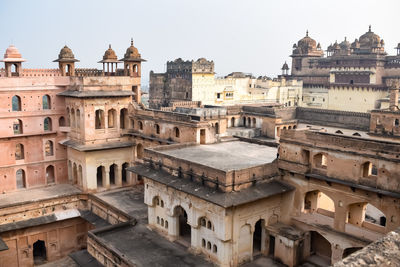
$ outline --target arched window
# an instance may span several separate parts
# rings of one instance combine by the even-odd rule
[[[235,127],[235,119],[233,116],[231,119],[231,127]]]
[[[327,168],[327,156],[325,154],[319,153],[314,156],[314,161],[315,167],[325,169]]]
[[[213,253],[217,253],[217,247],[214,243],[213,248]]]
[[[124,108],[120,110],[120,127],[121,129],[125,129],[128,128],[128,110],[125,108]]]
[[[71,116],[69,107],[67,107],[66,112],[67,113],[66,122],[65,126],[70,126],[70,116]]]
[[[52,125],[51,118],[47,117],[44,119],[44,131],[51,131],[52,129]]]
[[[143,130],[143,124],[140,120],[138,123],[139,130]]]
[[[180,136],[180,132],[178,128],[176,127],[174,127],[174,136],[177,138],[181,137]]]
[[[14,119],[13,126],[13,130],[14,134],[22,134],[23,132],[23,128],[22,121],[18,119],[16,119],[15,121]]]
[[[165,220],[165,228],[168,229],[168,222],[169,221]]]
[[[75,120],[76,119],[75,116],[75,110],[73,109],[71,109],[70,117],[71,127],[74,128],[76,127]]]
[[[63,127],[66,126],[65,118],[62,116],[59,118],[59,127]]]
[[[376,166],[370,162],[364,162],[366,163],[362,164],[362,175],[363,177],[376,176],[378,174],[378,170]]]
[[[397,126],[395,127],[399,126],[399,119],[395,119],[394,124],[394,126]]]
[[[205,239],[202,239],[202,247],[205,248],[206,247],[206,243]]]
[[[26,188],[26,182],[25,171],[22,169],[18,169],[16,172],[16,181],[17,189]]]
[[[109,110],[108,111],[108,128],[115,128],[116,126],[116,111],[115,109],[111,109]]]
[[[80,129],[80,111],[78,108],[76,111],[76,128],[79,129]]]
[[[53,142],[49,140],[47,140],[45,144],[45,155],[48,156],[52,156],[54,155]]]
[[[136,149],[137,153],[136,156],[137,154],[137,159],[142,159],[144,155],[142,154],[144,154],[144,150],[143,145],[139,143],[138,145],[137,143],[137,147]]]
[[[21,111],[21,100],[19,96],[16,95],[12,97],[12,111]]]
[[[212,229],[212,225],[210,221],[208,221],[207,224],[207,229]]]
[[[16,160],[20,160],[24,159],[24,146],[21,144],[16,144],[15,157]]]
[[[54,166],[50,165],[46,168],[46,180],[47,184],[50,184],[55,183],[55,179]]]
[[[333,200],[327,195],[322,192],[315,190],[316,191],[311,191],[306,194],[304,198],[304,212],[307,213],[312,213],[316,212],[323,215],[330,217],[334,217],[335,209],[335,205]]]
[[[200,219],[200,224],[201,226],[206,227],[206,220],[204,217]]]
[[[211,243],[209,242],[207,242],[207,249],[210,250],[211,250]]]
[[[215,128],[216,134],[219,134],[220,132],[219,123],[215,123]]]
[[[105,128],[104,119],[104,111],[100,109],[98,110],[96,110],[95,115],[95,129],[103,129]]]
[[[252,121],[252,127],[255,128],[256,128],[256,118],[253,118]]]
[[[42,108],[45,109],[51,109],[51,105],[50,96],[48,95],[44,95],[42,98]]]
[[[160,134],[160,126],[157,124],[155,124],[156,134]]]
[[[376,228],[370,225],[372,224],[378,225],[384,227],[386,226],[386,217],[384,213],[376,207],[371,204],[366,202],[360,203],[355,203],[348,206],[347,217],[346,222],[360,227],[364,227],[374,231],[378,230]]]

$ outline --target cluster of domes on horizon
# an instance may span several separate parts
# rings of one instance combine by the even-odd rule
[[[18,62],[26,61],[22,57],[21,53],[19,51],[14,45],[10,45],[6,50],[3,61]],[[141,55],[138,50],[133,44],[133,39],[131,39],[131,45],[128,47],[124,56],[120,61],[145,61],[141,57]],[[80,61],[75,58],[74,54],[70,48],[66,44],[60,51],[57,59],[52,62],[75,62]],[[109,44],[109,48],[104,52],[103,60],[99,63],[115,62],[119,62],[119,61],[115,52]]]
[[[386,55],[384,48],[385,44],[384,40],[380,38],[380,36],[371,31],[371,26],[369,26],[369,30],[351,43],[345,37],[343,41],[339,43],[336,40],[335,43],[331,44],[327,47],[328,56],[338,54],[342,55],[357,54],[363,54],[370,53]],[[308,54],[323,55],[323,51],[320,44],[310,37],[307,30],[306,36],[298,41],[298,43],[293,45],[293,55],[300,54]],[[400,42],[397,48],[400,48]]]

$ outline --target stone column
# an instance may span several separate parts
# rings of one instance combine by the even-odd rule
[[[331,264],[333,264],[342,259],[344,249],[343,249],[337,244],[332,244],[332,249]]]
[[[335,205],[335,209],[334,226],[333,224],[334,229],[343,232],[345,232],[346,217],[347,213],[344,203],[343,202],[342,207]]]
[[[115,168],[115,181],[117,186],[122,186],[122,175],[121,171],[122,169],[122,165],[119,166],[118,164]]]
[[[177,216],[170,216],[168,215],[169,226],[168,230],[168,234],[173,237],[177,238],[179,235],[179,223],[178,221],[179,217]]]
[[[110,188],[110,180],[109,169],[105,169],[104,173],[105,175],[103,177],[103,187],[108,188],[106,189]]]

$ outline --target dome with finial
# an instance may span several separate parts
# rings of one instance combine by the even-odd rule
[[[316,41],[313,39],[309,37],[308,30],[306,32],[306,36],[300,40],[298,42],[298,47],[303,49],[304,50],[311,50],[316,48]]]
[[[134,47],[133,42],[133,37],[131,40],[131,46],[127,48],[126,52],[123,59],[121,60],[140,60],[141,58],[141,56],[136,47]]]
[[[340,45],[339,45],[342,50],[349,50],[351,46],[350,42],[348,42],[346,37],[345,36],[344,41],[341,42]]]
[[[75,59],[74,55],[71,49],[66,45],[60,50],[60,52],[57,60],[54,60],[54,62],[75,62],[80,60]]]
[[[378,43],[379,45],[381,40],[380,37],[378,35],[371,31],[371,24],[369,27],[369,31],[362,35],[359,39],[360,44],[360,48],[369,48],[378,47]]]
[[[340,46],[336,40],[335,43],[334,43],[332,48],[334,49],[332,50],[340,50]]]
[[[105,52],[103,58],[103,60],[117,60],[117,56],[115,52],[111,47],[111,44],[110,44],[108,49]]]
[[[351,48],[355,49],[360,48],[360,44],[357,38],[356,38],[354,42],[351,44]]]
[[[282,67],[281,70],[289,70],[289,67],[286,61],[285,62]]]
[[[10,45],[6,50],[5,54],[4,55],[4,59],[1,61],[6,62],[22,62],[26,60],[22,58],[22,56],[19,51],[14,45]]]

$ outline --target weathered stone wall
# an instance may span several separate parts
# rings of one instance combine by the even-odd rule
[[[370,114],[368,113],[331,110],[315,109],[298,107],[296,110],[296,118],[300,122],[320,125],[353,129],[362,130],[368,131],[370,122]]]

